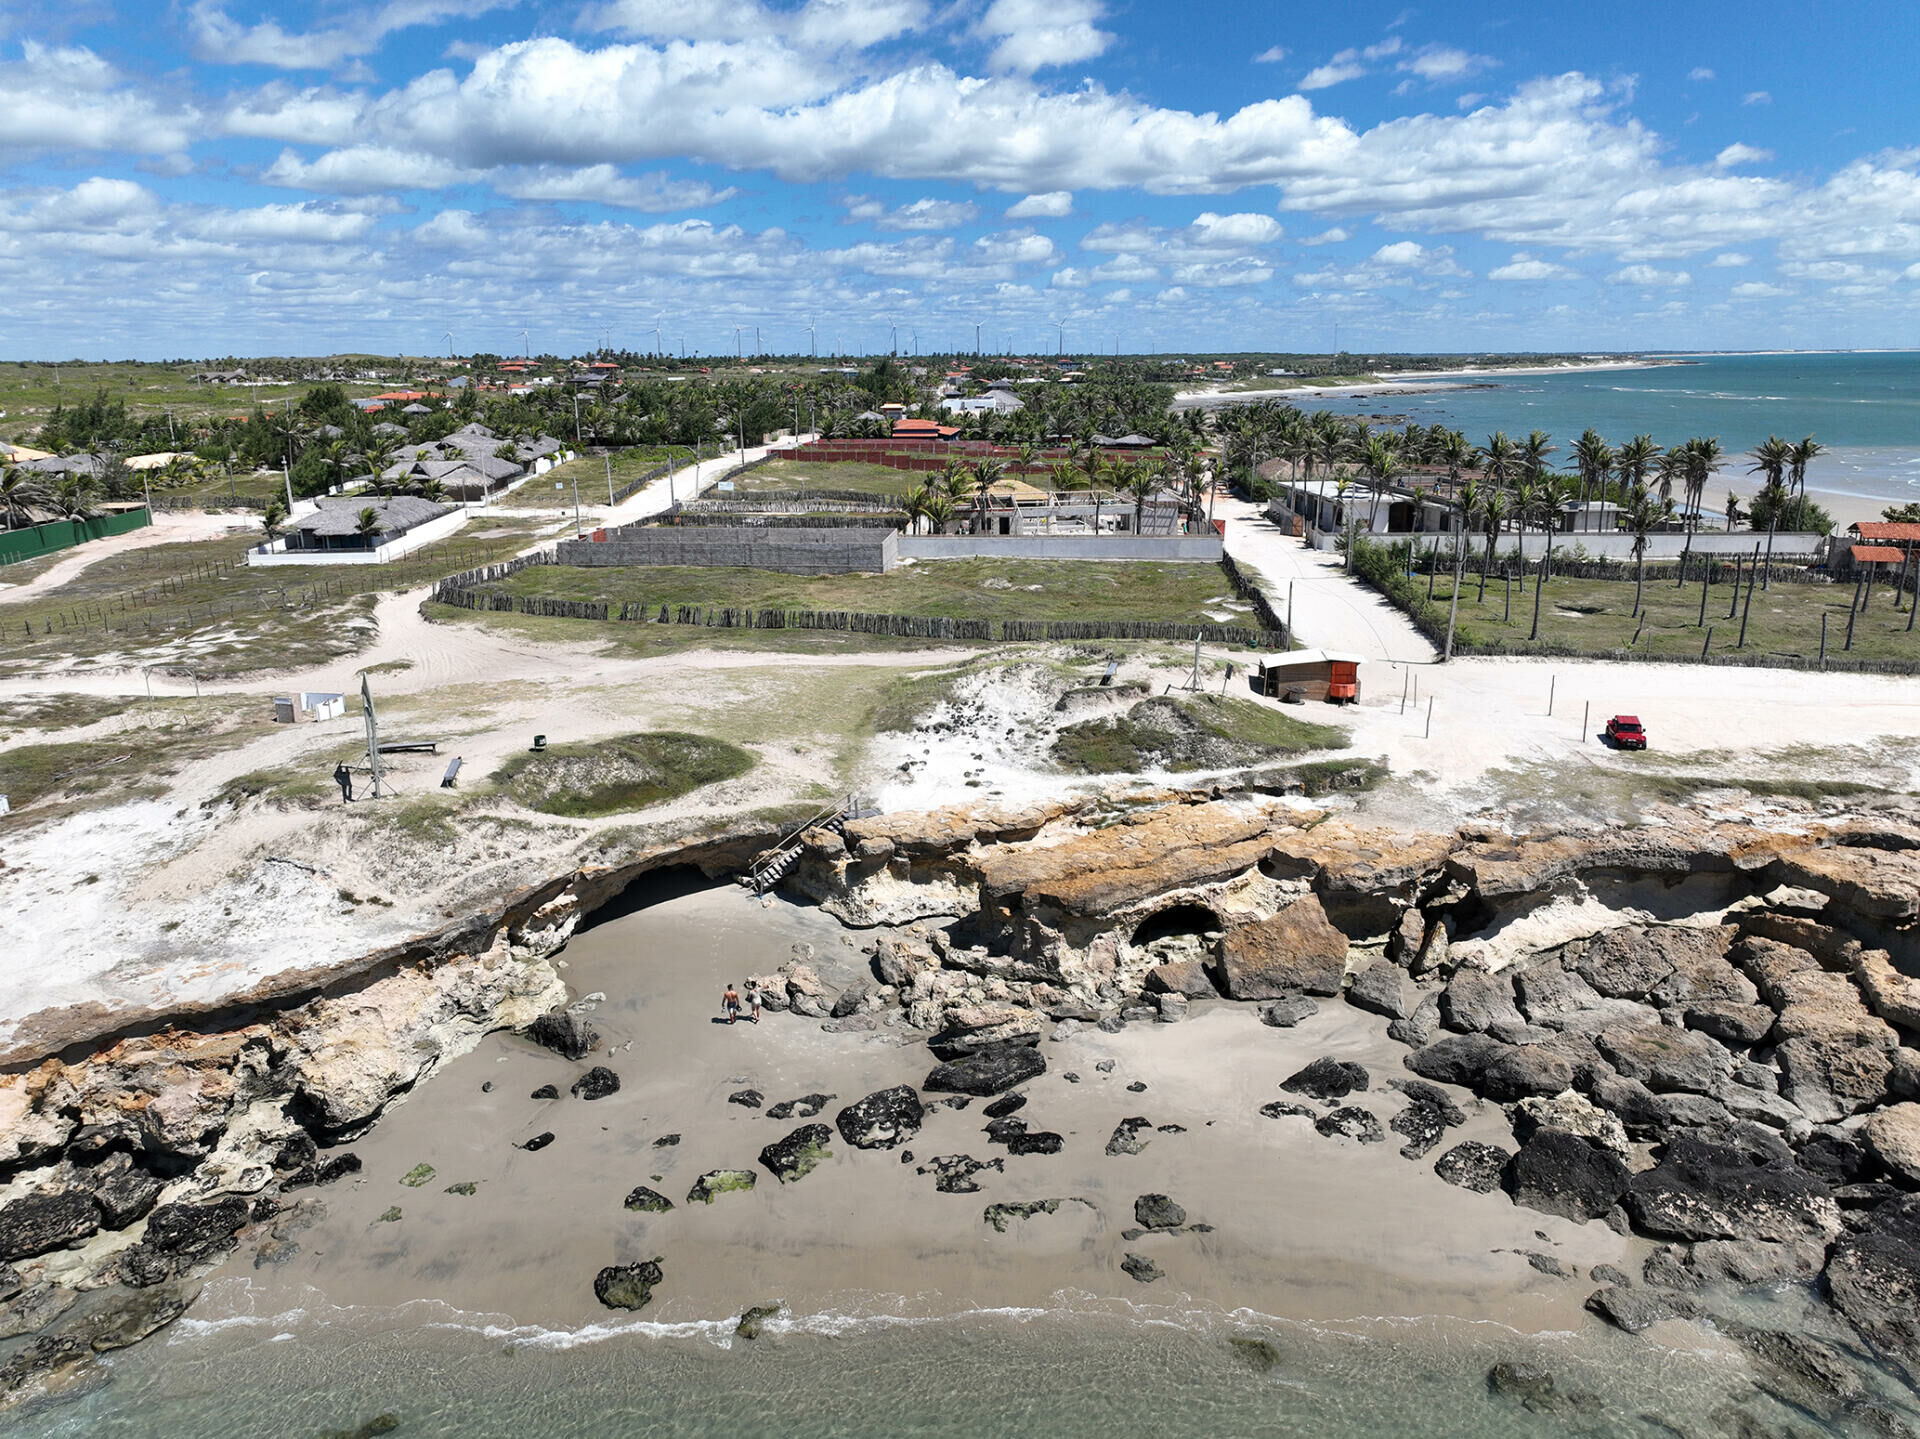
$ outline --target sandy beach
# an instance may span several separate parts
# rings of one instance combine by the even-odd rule
[[[920,1082],[934,1061],[910,1032],[823,1034],[819,1021],[769,1012],[760,1025],[715,1023],[722,985],[786,961],[793,943],[810,943],[829,984],[852,979],[870,935],[850,934],[817,910],[753,897],[731,885],[691,891],[591,929],[567,947],[565,978],[576,994],[604,993],[591,1017],[606,1046],[591,1058],[623,1076],[619,1094],[589,1103],[566,1095],[584,1067],[500,1032],[443,1070],[351,1147],[366,1164],[358,1178],[319,1191],[327,1217],[298,1236],[300,1252],[279,1266],[254,1268],[244,1253],[219,1274],[244,1274],[254,1312],[281,1313],[315,1290],[334,1304],[388,1308],[423,1299],[545,1330],[609,1324],[728,1325],[746,1306],[784,1301],[793,1315],[927,1317],[1010,1307],[1108,1309],[1143,1303],[1313,1321],[1436,1315],[1544,1333],[1582,1327],[1586,1271],[1600,1263],[1637,1267],[1645,1243],[1453,1187],[1388,1144],[1321,1138],[1306,1119],[1261,1117],[1284,1078],[1322,1053],[1360,1061],[1377,1076],[1362,1102],[1386,1121],[1405,1104],[1385,1083],[1405,1075],[1382,1018],[1337,1005],[1290,1031],[1263,1027],[1247,1006],[1199,1004],[1188,1022],[1082,1034],[1045,1046],[1049,1072],[1027,1085],[1023,1118],[1066,1139],[1060,1155],[1012,1157],[982,1134],[982,1103],[930,1110],[924,1129],[899,1150],[854,1150],[835,1136],[829,1161],[789,1186],[756,1162],[760,1147],[877,1089]],[[667,1276],[653,1303],[635,1317],[602,1308],[590,1286],[599,1267],[662,1256]],[[1166,1193],[1214,1231],[1125,1238],[1138,1195]],[[979,1194],[942,1194],[917,1166],[952,1153],[1005,1163],[978,1175]],[[835,1095],[816,1119],[774,1120],[727,1097],[751,1087],[770,1105],[816,1092]],[[693,1179],[718,1167],[757,1170],[755,1189],[688,1204]],[[1501,1110],[1460,1094],[1470,1118],[1446,1140],[1509,1138]],[[1054,1198],[1082,1201],[993,1230],[981,1217],[987,1204]],[[1115,1124],[1137,1115],[1157,1126],[1141,1155],[1105,1154]],[[621,1202],[639,1184],[672,1198],[673,1213],[631,1214]],[[1141,1285],[1119,1268],[1127,1252],[1149,1255],[1168,1277]],[[1573,1282],[1539,1273],[1518,1250],[1550,1253],[1580,1275]],[[400,1181],[424,1162],[435,1174],[416,1188]],[[540,1132],[556,1136],[536,1153],[514,1148]],[[561,1090],[557,1101],[527,1097],[544,1083]]]

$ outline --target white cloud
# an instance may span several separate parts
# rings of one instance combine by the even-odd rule
[[[1525,252],[1516,252],[1508,264],[1491,269],[1487,274],[1490,279],[1500,281],[1531,282],[1556,279],[1575,278],[1576,272],[1560,265],[1539,259]]]
[[[1339,227],[1333,227],[1319,233],[1302,239],[1301,243],[1307,246],[1318,246],[1328,244],[1344,243],[1352,237],[1346,229]]]
[[[1494,62],[1488,57],[1476,55],[1454,47],[1443,45],[1430,45],[1423,48],[1411,57],[1400,62],[1396,68],[1431,83],[1439,84],[1461,79],[1490,67]]]
[[[375,146],[358,146],[327,152],[311,162],[304,161],[291,150],[285,150],[261,176],[263,183],[289,188],[349,194],[397,190],[438,190],[483,179],[481,172],[454,165],[428,153]]]
[[[1784,296],[1793,293],[1788,289],[1764,282],[1743,282],[1732,287],[1729,293],[1735,298],[1768,298]]]
[[[367,107],[363,97],[329,87],[311,87],[297,90],[279,81],[235,97],[221,117],[220,129],[227,134],[308,144],[349,144],[361,126]]]
[[[719,191],[704,181],[675,181],[662,171],[629,177],[607,163],[573,169],[551,166],[534,166],[497,172],[488,179],[497,192],[512,198],[538,202],[568,202],[591,203],[646,212],[658,212],[705,207],[723,202],[738,193],[731,187]]]
[[[1691,277],[1687,272],[1662,270],[1649,265],[1641,264],[1628,266],[1609,275],[1608,280],[1613,283],[1641,287],[1677,287],[1691,284]]]
[[[271,19],[247,27],[229,18],[221,0],[196,0],[189,13],[189,27],[197,57],[218,64],[252,64],[284,69],[332,69],[347,60],[377,52],[388,36],[403,29],[466,18],[518,4],[520,0],[392,0],[333,29],[289,33]]]
[[[1770,93],[1764,90],[1758,90],[1746,93],[1741,103],[1746,106],[1771,105],[1773,98]]]
[[[1716,155],[1714,162],[1715,168],[1726,169],[1772,161],[1774,157],[1773,151],[1736,142],[1727,146]]]
[[[979,33],[995,43],[989,61],[997,71],[1029,74],[1039,69],[1072,64],[1099,56],[1110,46],[1115,36],[1095,27],[1105,10],[1099,0],[993,0],[977,24]]]
[[[1723,252],[1714,256],[1710,263],[1710,268],[1736,268],[1743,267],[1751,263],[1751,257],[1743,253],[1735,252]]]
[[[1242,213],[1226,215],[1204,212],[1197,216],[1191,228],[1195,245],[1204,248],[1232,248],[1266,246],[1277,242],[1284,237],[1284,228],[1271,217],[1257,213]]]
[[[1090,273],[1095,281],[1112,281],[1135,282],[1158,278],[1160,270],[1135,254],[1122,254],[1097,267]]]
[[[1367,67],[1355,61],[1343,61],[1337,60],[1312,68],[1299,82],[1298,89],[1310,92],[1332,87],[1364,76],[1369,73]]]
[[[1402,241],[1380,247],[1371,258],[1377,263],[1399,267],[1418,265],[1427,253],[1421,244],[1411,241]]]
[[[1717,78],[1714,70],[1700,65],[1690,70],[1687,78],[1691,81],[1701,82],[1712,81]]]
[[[754,0],[604,0],[583,12],[582,22],[587,28],[664,42],[760,42],[775,38],[797,46],[828,52],[872,47],[924,27],[931,16],[927,0],[811,0],[797,8],[774,8]]]
[[[0,160],[48,151],[115,151],[140,155],[166,154],[184,149],[197,136],[202,118],[192,106],[166,105],[148,97],[105,60],[86,47],[57,47],[29,39],[21,41],[21,59],[0,62]]]
[[[1056,271],[1051,278],[1050,285],[1058,289],[1086,289],[1090,283],[1090,278],[1086,272],[1076,267],[1069,266]]]
[[[924,197],[889,211],[882,202],[859,196],[850,197],[847,207],[850,219],[870,223],[883,230],[902,231],[924,231],[949,230],[971,223],[978,218],[978,207],[969,202],[953,202]]]
[[[1060,190],[1028,195],[1007,209],[1004,216],[1009,219],[1064,218],[1071,215],[1073,210],[1073,195],[1071,191]]]
[[[1284,60],[1288,53],[1284,46],[1274,45],[1254,56],[1252,61],[1259,64],[1269,64],[1278,63]]]

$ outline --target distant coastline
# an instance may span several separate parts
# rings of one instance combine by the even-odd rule
[[[1630,360],[1561,361],[1534,365],[1472,366],[1446,370],[1381,371],[1375,380],[1333,385],[1302,385],[1253,390],[1231,390],[1212,385],[1176,392],[1175,407],[1210,407],[1214,404],[1253,403],[1269,399],[1423,393],[1460,388],[1453,385],[1434,385],[1428,381],[1618,370],[1637,370],[1691,364],[1691,359],[1662,357]]]

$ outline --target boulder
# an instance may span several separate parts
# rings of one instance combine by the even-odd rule
[[[820,1114],[836,1096],[832,1094],[814,1092],[791,1100],[780,1102],[768,1107],[765,1117],[782,1122],[792,1118],[812,1118]]]
[[[624,1201],[624,1207],[629,1210],[647,1213],[661,1213],[670,1211],[675,1207],[670,1199],[647,1186],[641,1185],[632,1190]]]
[[[1005,1142],[1010,1156],[1046,1156],[1060,1153],[1064,1145],[1064,1137],[1055,1132],[1043,1131],[1033,1131],[1009,1136]]]
[[[965,1094],[978,1097],[997,1095],[1045,1072],[1047,1063],[1038,1048],[1023,1044],[1005,1044],[986,1049],[960,1060],[941,1064],[931,1071],[921,1087],[927,1091]]]
[[[1731,927],[1700,929],[1670,925],[1629,926],[1607,932],[1590,943],[1574,968],[1599,995],[1668,1007],[1694,1000],[1728,1000],[1750,1004],[1755,998],[1754,986],[1726,960],[1734,932]]]
[[[1895,968],[1886,952],[1877,950],[1862,953],[1852,973],[1867,1007],[1875,1016],[1914,1035],[1920,1035],[1920,979],[1905,974]]]
[[[1370,1082],[1368,1071],[1359,1064],[1322,1056],[1281,1082],[1280,1088],[1291,1093],[1302,1094],[1323,1101],[1331,1101],[1343,1098],[1355,1091],[1366,1091]]]
[[[1223,992],[1236,1000],[1273,999],[1292,994],[1337,995],[1341,989],[1348,953],[1348,938],[1329,921],[1319,899],[1310,893],[1270,918],[1230,929],[1222,940],[1215,968]]]
[[[1670,1140],[1658,1166],[1633,1176],[1624,1203],[1638,1230],[1655,1237],[1690,1241],[1734,1239],[1790,1242],[1830,1240],[1840,1229],[1839,1208],[1826,1184],[1793,1166],[1756,1164],[1748,1154],[1727,1146],[1689,1138]]]
[[[1568,1090],[1555,1095],[1524,1098],[1514,1105],[1511,1114],[1516,1137],[1524,1142],[1540,1130],[1553,1129],[1572,1134],[1624,1159],[1631,1156],[1631,1146],[1624,1126],[1616,1116],[1598,1107],[1581,1094]]]
[[[1796,1162],[1804,1169],[1831,1185],[1847,1185],[1866,1178],[1873,1164],[1873,1157],[1859,1132],[1844,1130],[1830,1126],[1817,1127],[1796,1149]]]
[[[528,1031],[529,1037],[536,1043],[572,1061],[582,1060],[600,1041],[600,1036],[591,1026],[584,1015],[573,1013],[565,1009],[558,1009],[536,1017]]]
[[[569,1090],[577,1098],[587,1101],[593,1101],[608,1097],[620,1090],[620,1081],[617,1074],[604,1066],[594,1066],[574,1081]]]
[[[1423,996],[1408,1015],[1389,1024],[1387,1032],[1390,1038],[1414,1048],[1419,1048],[1428,1044],[1440,1027],[1439,1001],[1437,993],[1429,993]]]
[[[1794,1038],[1780,1045],[1775,1053],[1782,1071],[1781,1093],[1816,1123],[1830,1123],[1886,1101],[1895,1060],[1883,1046],[1845,1038]]]
[[[1521,1361],[1508,1361],[1494,1365],[1487,1376],[1489,1389],[1537,1414],[1557,1414],[1576,1413],[1590,1415],[1602,1413],[1606,1406],[1599,1396],[1587,1392],[1561,1389],[1550,1371],[1537,1364]]]
[[[1426,941],[1427,929],[1425,918],[1420,910],[1411,906],[1403,912],[1388,938],[1386,954],[1388,959],[1395,967],[1403,969],[1411,967],[1419,957]]]
[[[515,1146],[527,1152],[537,1152],[552,1144],[556,1136],[551,1132],[542,1132]]]
[[[762,1108],[764,1104],[764,1094],[756,1089],[749,1088],[733,1092],[728,1097],[728,1103],[755,1110]]]
[[[1448,982],[1440,996],[1440,1018],[1444,1027],[1462,1033],[1482,1033],[1497,1025],[1524,1026],[1526,1022],[1515,1007],[1513,980],[1506,974],[1493,974],[1477,968],[1461,968]]]
[[[1150,1283],[1164,1277],[1166,1273],[1150,1258],[1129,1252],[1124,1255],[1120,1268],[1137,1282]]]
[[[946,1027],[928,1043],[937,1058],[953,1061],[1005,1044],[1037,1045],[1041,1039],[1045,1022],[1034,1011],[1009,1004],[983,1004],[956,1007],[946,1011]]]
[[[1664,1025],[1618,1026],[1602,1031],[1595,1039],[1602,1054],[1622,1076],[1642,1082],[1655,1093],[1678,1091],[1705,1094],[1732,1071],[1732,1061],[1726,1050],[1700,1033]]]
[[[1580,1023],[1585,1015],[1611,1012],[1608,1007],[1620,1003],[1605,999],[1578,973],[1568,970],[1556,959],[1524,971],[1514,978],[1514,988],[1519,1009],[1530,1024],[1557,1029]]]
[[[1776,986],[1778,1015],[1771,1034],[1776,1043],[1796,1038],[1823,1038],[1875,1044],[1890,1050],[1899,1044],[1897,1032],[1883,1020],[1871,1015],[1856,984],[1844,976],[1817,970],[1792,973]]]
[[[250,1212],[246,1199],[230,1195],[204,1204],[175,1203],[158,1207],[149,1218],[143,1241],[145,1245],[160,1252],[196,1260],[221,1252],[230,1246],[236,1233],[249,1222]]]
[[[1464,1141],[1449,1150],[1436,1161],[1435,1173],[1446,1182],[1479,1193],[1489,1193],[1500,1187],[1503,1175],[1513,1156],[1503,1148],[1474,1141]]]
[[[92,1196],[101,1212],[105,1228],[121,1229],[141,1218],[152,1209],[164,1185],[164,1181],[136,1165],[124,1155],[116,1155],[86,1174]]]
[[[868,1001],[876,992],[876,987],[870,979],[858,978],[835,998],[830,1008],[830,1015],[835,1018],[845,1018],[858,1013],[867,1006]]]
[[[1465,1034],[1445,1037],[1409,1054],[1405,1060],[1406,1067],[1422,1077],[1435,1082],[1475,1087],[1488,1067],[1507,1052],[1507,1047],[1492,1038],[1478,1034]]]
[[[1826,1246],[1814,1241],[1710,1240],[1689,1244],[1666,1245],[1649,1257],[1643,1270],[1648,1283],[1670,1288],[1695,1289],[1718,1287],[1745,1288],[1783,1283],[1809,1284],[1818,1276],[1826,1261]]]
[[[1358,1008],[1394,1019],[1403,1018],[1408,1012],[1406,976],[1400,967],[1390,962],[1380,961],[1355,974],[1346,992],[1347,1002]]]
[[[593,1286],[596,1297],[605,1307],[636,1311],[650,1302],[653,1288],[664,1281],[661,1260],[657,1258],[633,1264],[603,1267],[597,1274]]]
[[[1641,1139],[1652,1138],[1663,1132],[1670,1119],[1668,1108],[1643,1083],[1617,1075],[1611,1069],[1603,1069],[1590,1076],[1586,1091],[1594,1104],[1614,1115],[1621,1121],[1630,1137]]]
[[[742,991],[743,995],[749,990],[757,989],[761,997],[761,1006],[764,1011],[778,1013],[789,1011],[790,1007],[784,976],[777,975],[752,976],[746,981],[747,989]]]
[[[1169,1230],[1181,1228],[1187,1221],[1187,1214],[1183,1207],[1164,1194],[1148,1194],[1137,1197],[1134,1206],[1135,1221],[1141,1228],[1149,1230]]]
[[[1333,1110],[1315,1121],[1315,1130],[1324,1137],[1341,1137],[1365,1144],[1383,1142],[1385,1135],[1379,1120],[1368,1110],[1355,1106],[1345,1106]]]
[[[1005,1095],[984,1105],[982,1112],[989,1120],[1001,1118],[1015,1114],[1026,1106],[1029,1100],[1027,1095],[1016,1093]]]
[[[1860,1136],[1887,1171],[1909,1186],[1920,1187],[1920,1103],[1904,1102],[1873,1113],[1860,1128]]]
[[[1078,1204],[1091,1210],[1095,1207],[1085,1198],[1067,1197],[991,1204],[983,1210],[983,1220],[998,1232],[1005,1233],[1011,1221],[1022,1220],[1043,1214],[1050,1215],[1057,1214],[1063,1205]]]
[[[1105,1153],[1110,1156],[1135,1155],[1142,1153],[1149,1141],[1144,1135],[1149,1135],[1154,1127],[1145,1117],[1131,1117],[1122,1120],[1115,1128],[1105,1148]]]
[[[101,1211],[91,1196],[79,1190],[63,1190],[29,1195],[0,1208],[0,1262],[26,1258],[73,1245],[98,1231],[101,1226]]]
[[[1216,997],[1217,991],[1202,959],[1185,959],[1162,963],[1148,972],[1145,981],[1147,989],[1156,993],[1180,994],[1192,999]]]
[[[1560,1094],[1573,1084],[1574,1070],[1570,1062],[1556,1051],[1539,1045],[1526,1045],[1509,1049],[1495,1059],[1482,1071],[1477,1089],[1484,1097],[1500,1102],[1511,1102],[1529,1097]]]
[[[687,1202],[692,1203],[711,1204],[716,1197],[722,1193],[740,1190],[749,1190],[755,1187],[756,1177],[752,1171],[735,1169],[718,1169],[700,1175],[688,1191]]]
[[[1699,1032],[1731,1048],[1744,1049],[1759,1043],[1773,1029],[1775,1013],[1765,1005],[1711,1002],[1689,1006],[1683,1011],[1683,1020],[1687,1029]]]
[[[1882,1354],[1905,1366],[1910,1379],[1920,1368],[1920,1195],[1876,1208],[1862,1232],[1843,1237],[1832,1249],[1823,1277],[1830,1301]]]
[[[1526,1141],[1508,1164],[1504,1183],[1517,1204],[1580,1222],[1602,1217],[1618,1204],[1632,1177],[1621,1158],[1563,1130],[1539,1129]]]
[[[550,1083],[539,1086],[529,1093],[530,1100],[540,1101],[557,1100],[559,1096],[559,1091],[556,1085]]]
[[[835,1117],[835,1125],[846,1144],[861,1149],[892,1149],[919,1133],[926,1111],[911,1086],[901,1085],[871,1094],[842,1109]]]
[[[1261,1023],[1270,1027],[1290,1028],[1320,1011],[1317,1002],[1302,995],[1294,995],[1265,1003],[1259,1006],[1258,1013]]]
[[[1448,1128],[1464,1123],[1466,1115],[1441,1089],[1419,1080],[1400,1080],[1391,1084],[1406,1096],[1410,1103],[1389,1121],[1389,1128],[1408,1139],[1399,1152],[1406,1158],[1419,1159],[1435,1147]]]
[[[1190,1001],[1184,995],[1173,993],[1163,993],[1156,996],[1157,1017],[1160,1022],[1167,1023],[1180,1022],[1186,1018]]]
[[[795,1182],[809,1174],[830,1155],[829,1146],[833,1131],[826,1125],[817,1123],[800,1126],[782,1138],[762,1148],[759,1162],[783,1184]]]
[[[1672,1319],[1699,1319],[1703,1313],[1700,1304],[1686,1294],[1613,1286],[1596,1291],[1586,1300],[1585,1307],[1628,1333],[1638,1334],[1657,1322]]]

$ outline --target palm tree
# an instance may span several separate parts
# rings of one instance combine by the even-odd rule
[[[1621,446],[1615,457],[1615,468],[1625,492],[1630,494],[1635,486],[1644,486],[1648,472],[1660,451],[1658,446],[1651,435],[1639,434]]]
[[[955,512],[954,502],[946,495],[937,491],[928,495],[925,504],[925,515],[929,522],[930,533],[941,533],[951,521]]]
[[[1729,491],[1727,498],[1725,510],[1727,528],[1730,533],[1736,529],[1742,516],[1739,496],[1734,491]]]
[[[261,518],[261,523],[266,541],[269,545],[276,540],[284,528],[288,517],[286,503],[277,495],[273,495],[267,502]]]
[[[1124,485],[1125,492],[1135,500],[1135,519],[1134,534],[1139,537],[1143,532],[1144,508],[1146,502],[1161,488],[1162,472],[1160,462],[1153,460],[1143,459],[1134,463]]]
[[[1471,461],[1472,451],[1463,433],[1455,430],[1445,430],[1432,452],[1434,457],[1448,468],[1448,481],[1450,489],[1459,491],[1461,483],[1461,469]]]
[[[1790,447],[1791,482],[1796,493],[1803,496],[1806,466],[1826,448],[1809,435]]]
[[[909,534],[919,534],[919,522],[928,516],[930,502],[934,496],[932,492],[925,484],[917,484],[909,488],[902,502],[902,509],[909,521]]]
[[[1480,512],[1486,527],[1487,542],[1484,561],[1480,578],[1479,600],[1484,602],[1487,574],[1493,563],[1498,537],[1508,514],[1508,502],[1504,491],[1496,488],[1489,491],[1481,501]]]
[[[1375,528],[1378,506],[1381,498],[1388,490],[1397,471],[1397,459],[1394,448],[1388,436],[1369,436],[1360,455],[1361,466],[1368,475],[1372,499],[1369,516],[1369,532]]]
[[[1008,467],[1004,462],[991,459],[984,459],[973,466],[973,487],[972,492],[977,518],[977,528],[984,528],[991,489],[999,480]]]
[[[1547,456],[1557,452],[1558,447],[1550,444],[1550,436],[1536,428],[1520,446],[1521,462],[1526,473],[1537,485],[1545,471]]]
[[[1514,472],[1516,451],[1513,441],[1502,431],[1497,431],[1488,437],[1487,443],[1476,452],[1479,470],[1496,485],[1504,488]]]
[[[1623,516],[1627,528],[1634,537],[1632,549],[1636,564],[1636,588],[1632,616],[1640,615],[1644,577],[1644,560],[1650,533],[1672,516],[1672,506],[1669,500],[1657,499],[1643,486],[1637,486],[1629,493],[1629,501]]]
[[[67,473],[54,483],[47,497],[52,507],[64,517],[74,520],[90,517],[93,511],[94,485],[92,478],[82,473]]]
[[[0,503],[4,503],[9,529],[18,527],[18,507],[43,497],[41,489],[30,471],[18,466],[0,466]]]
[[[1559,477],[1547,473],[1534,487],[1534,514],[1541,524],[1546,542],[1542,566],[1536,578],[1532,626],[1529,641],[1537,640],[1543,592],[1550,577],[1553,545],[1559,509],[1566,495],[1565,482]]]
[[[1691,542],[1698,525],[1701,504],[1707,486],[1716,472],[1723,452],[1717,437],[1695,437],[1685,444],[1686,460],[1687,537],[1679,563],[1677,584],[1685,584],[1687,562],[1690,557]]]
[[[373,538],[381,529],[381,521],[378,511],[372,506],[366,506],[359,511],[355,520],[355,531],[366,548],[373,548]]]

